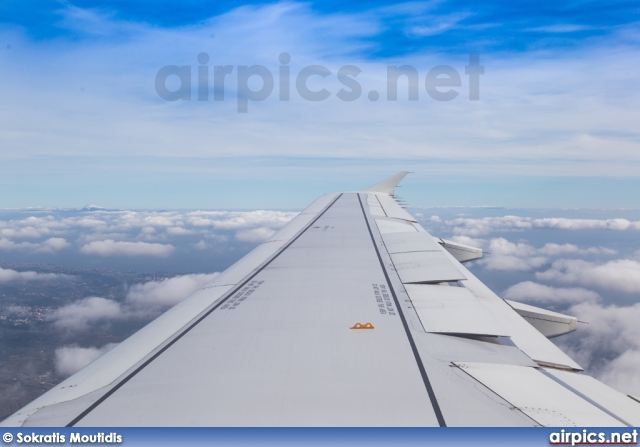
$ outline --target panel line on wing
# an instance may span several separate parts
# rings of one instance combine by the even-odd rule
[[[543,374],[556,382],[565,388],[582,398],[601,410],[622,423],[628,426],[633,427],[635,424],[628,422],[621,417],[612,412],[595,400],[585,394],[561,378],[557,373],[555,374],[550,371],[545,370],[543,367],[538,370]],[[571,374],[577,377],[577,373],[573,372],[563,372],[560,374]],[[591,379],[591,377],[585,376]]]
[[[300,237],[338,201],[344,195],[341,193],[330,203],[302,230],[261,266],[227,293],[226,297],[218,300],[211,309],[206,310],[204,314],[183,331],[166,344],[142,364],[112,388],[74,419],[65,426],[69,427],[74,426],[113,394],[163,353],[185,335],[217,309],[227,300],[232,296],[265,268]]]
[[[397,310],[400,317],[413,353],[431,403],[438,422],[441,427],[446,427],[446,423],[433,389],[426,372],[425,368],[410,330],[405,316],[394,289],[383,261],[378,247],[375,240],[368,217],[363,204],[361,195],[358,193],[358,198],[370,236],[388,286],[394,301]]]
[[[539,368],[525,366],[501,364],[492,364],[481,362],[452,362],[457,366],[505,400],[544,426],[624,426],[620,419],[603,410],[600,406],[593,404],[591,400],[586,400],[583,395],[550,378]],[[523,382],[529,385],[523,388]]]
[[[520,413],[532,421],[534,425],[540,426],[544,426],[542,424],[532,417],[532,415],[528,414],[516,405],[507,399],[502,395],[494,390],[484,383],[480,381],[475,377],[468,371],[455,362],[451,362],[451,366],[456,368],[464,374],[469,377],[486,390],[490,393],[492,393],[501,399],[505,402],[510,405],[512,411],[516,411]]]

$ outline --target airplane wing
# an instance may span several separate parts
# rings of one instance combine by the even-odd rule
[[[548,339],[576,329],[576,318],[501,299],[460,263],[482,256],[481,250],[432,237],[393,197],[394,187],[406,176],[404,171],[362,192],[346,192],[321,196],[276,234],[201,289],[113,349],[4,421],[5,426],[634,426],[640,425],[640,401],[614,390],[582,372],[582,368]]]

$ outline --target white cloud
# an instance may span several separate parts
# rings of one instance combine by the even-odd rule
[[[204,250],[208,248],[209,248],[209,246],[204,240],[200,240],[200,241],[194,244],[193,244],[196,249],[200,250]]]
[[[57,348],[55,352],[55,366],[58,373],[64,376],[68,376],[73,374],[81,369],[117,345],[116,343],[111,343],[99,348],[93,347],[85,348],[74,345]]]
[[[40,246],[34,251],[41,252],[53,252],[61,250],[67,248],[71,247],[71,244],[67,242],[65,238],[50,238],[39,244]]]
[[[478,236],[485,235],[498,230],[522,230],[532,228],[530,218],[508,215],[507,216],[497,217],[471,218],[458,218],[451,221],[447,221],[447,224],[454,226],[453,232],[457,235],[474,236]]]
[[[640,221],[633,222],[626,219],[605,219],[601,220],[593,219],[579,219],[557,218],[542,218],[532,220],[533,227],[538,228],[551,228],[568,230],[602,229],[619,231],[630,230],[640,230]]]
[[[110,239],[116,241],[126,241],[133,238],[135,236],[132,234],[123,232],[117,233],[104,233],[98,230],[97,232],[82,232],[76,240],[77,245],[85,245],[92,242],[98,242]]]
[[[525,242],[513,242],[501,237],[491,239],[487,248],[486,243],[483,239],[474,239],[467,236],[454,236],[454,240],[462,241],[466,241],[473,245],[473,240],[477,243],[483,242],[485,246],[485,256],[477,262],[488,270],[519,271],[526,271],[541,267],[549,261],[549,257],[565,254],[615,254],[615,250],[593,247],[582,249],[575,245],[566,243],[562,244],[548,243],[541,247],[537,248]]]
[[[173,245],[160,244],[156,243],[136,242],[119,242],[109,239],[107,240],[91,242],[81,247],[80,251],[85,254],[93,254],[101,256],[148,256],[167,257],[176,249]]]
[[[19,251],[42,252],[55,252],[71,246],[64,238],[50,238],[44,241],[35,243],[29,242],[23,242],[17,243],[6,238],[0,238],[0,250],[14,251],[15,250]]]
[[[547,261],[546,257],[536,255],[538,251],[531,245],[524,243],[514,243],[509,241],[504,238],[494,238],[489,242],[488,252],[478,263],[488,270],[517,271],[527,271],[544,265]]]
[[[258,228],[254,228],[254,229],[238,231],[235,236],[238,240],[246,242],[262,242],[266,240],[273,235],[275,231],[271,229],[263,227]]]
[[[74,278],[73,276],[61,274],[43,273],[39,273],[31,271],[20,272],[10,269],[6,269],[0,268],[0,283],[4,283],[14,281],[41,281],[58,280],[62,279],[65,280]]]
[[[539,253],[547,255],[557,255],[567,253],[576,253],[581,250],[575,245],[566,243],[566,244],[547,243],[543,247],[538,250]]]
[[[261,210],[253,211],[165,211],[161,212],[139,211],[124,211],[120,210],[73,214],[62,212],[54,212],[44,217],[31,216],[23,219],[0,221],[0,250],[31,252],[54,252],[72,247],[67,240],[73,238],[81,253],[105,256],[169,256],[176,246],[189,236],[195,236],[225,243],[238,232],[238,239],[249,242],[258,242],[286,224],[299,213]],[[6,235],[25,238],[29,235],[33,240],[25,241],[15,241]],[[54,237],[39,241],[33,239],[44,234]],[[173,244],[166,242],[176,240]]]
[[[151,226],[145,226],[140,230],[141,234],[150,235],[152,235],[156,233],[156,231],[155,227]]]
[[[144,222],[149,226],[170,227],[174,225],[174,221],[175,215],[157,215],[154,212],[152,215],[144,217]]]
[[[488,270],[513,271],[528,271],[541,266],[547,262],[547,258],[543,257],[532,257],[520,258],[516,256],[506,255],[487,255],[477,262]]]
[[[70,218],[63,220],[63,223],[69,226],[72,226],[84,228],[97,228],[104,227],[106,224],[106,222],[97,218],[102,216],[99,214],[93,217],[87,217],[85,216]]]
[[[536,252],[535,248],[528,244],[524,243],[517,243],[511,242],[504,238],[500,237],[501,238],[495,238],[490,241],[489,250],[491,254],[499,255],[524,256],[529,256],[535,254]]]
[[[467,12],[452,13],[454,14],[425,16],[421,17],[420,22],[422,24],[413,26],[408,29],[408,34],[410,35],[423,37],[424,36],[431,36],[441,34],[453,29],[458,28],[461,21],[470,16],[471,14]]]
[[[29,243],[25,242],[17,243],[7,238],[0,238],[0,250],[5,250],[9,251],[14,250],[34,250],[38,248],[37,244]]]
[[[524,281],[509,287],[503,292],[502,297],[509,300],[543,303],[565,304],[597,301],[600,297],[596,292],[582,288],[557,288],[529,281]]]
[[[457,235],[459,236],[454,236],[450,238],[453,242],[456,242],[460,244],[469,246],[473,247],[482,248],[486,246],[487,240],[478,238],[472,238],[468,236]]]
[[[528,28],[524,31],[540,32],[549,33],[570,33],[582,31],[589,30],[593,29],[593,27],[577,24],[570,24],[559,24],[543,26]]]
[[[31,226],[26,227],[8,228],[4,228],[0,229],[0,235],[5,237],[14,239],[19,238],[40,238],[47,234],[51,232],[46,228],[42,229],[38,229]]]
[[[121,318],[123,317],[122,308],[118,302],[100,297],[88,297],[63,307],[59,308],[49,315],[48,319],[54,322],[55,326],[60,329],[82,331],[87,329],[90,324],[102,320],[107,320]]]
[[[595,229],[604,230],[622,231],[629,230],[640,230],[640,221],[630,221],[626,219],[617,218],[613,219],[584,219],[562,218],[536,218],[508,215],[499,217],[469,218],[459,218],[447,222],[448,225],[454,226],[454,233],[459,235],[474,236],[485,235],[495,231],[517,231],[535,228],[549,228],[565,230],[591,230]]]
[[[634,349],[629,349],[625,351],[609,363],[599,374],[600,379],[614,388],[619,390],[636,396],[640,395],[640,363],[640,347],[636,345]]]
[[[640,333],[640,302],[630,306],[605,305],[593,302],[585,302],[571,306],[567,312],[590,324],[580,324],[577,332],[558,339],[557,343],[591,374],[613,387],[626,394],[640,395]]]
[[[553,262],[550,269],[545,271],[536,273],[536,278],[540,280],[553,281],[564,283],[576,283],[593,286],[601,288],[621,291],[629,293],[635,293],[640,292],[640,262],[635,260],[627,259],[622,259],[610,261],[602,264],[580,260],[566,259],[560,259]]]
[[[158,281],[153,281],[141,284],[135,284],[130,287],[123,303],[99,297],[90,297],[82,299],[57,309],[48,315],[48,320],[53,321],[55,326],[59,329],[74,331],[86,331],[94,323],[132,318],[143,319],[154,318],[169,308],[183,300],[213,279],[218,273],[210,274],[196,274],[184,275]]]
[[[127,306],[135,312],[156,313],[160,310],[164,310],[176,304],[199,289],[215,277],[217,273],[211,274],[196,274],[184,275],[159,281],[154,281],[131,286],[127,294],[126,301]]]
[[[170,227],[166,229],[167,234],[174,235],[189,235],[194,234],[194,230],[189,230],[182,227]]]
[[[187,220],[191,225],[199,227],[208,226],[219,229],[231,230],[248,229],[254,227],[263,227],[275,229],[280,228],[285,225],[299,213],[293,212],[285,212],[277,211],[258,210],[246,212],[227,212],[221,211],[215,212],[206,212],[202,211],[189,213],[187,216]]]

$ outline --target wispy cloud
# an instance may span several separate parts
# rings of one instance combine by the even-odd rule
[[[215,277],[217,273],[211,274],[196,274],[184,275],[162,280],[132,285],[127,292],[126,299],[122,302],[100,297],[87,297],[57,309],[48,315],[48,320],[53,322],[56,328],[71,332],[83,332],[97,324],[113,322],[126,319],[136,319],[149,320],[156,317],[174,305],[183,300]]]
[[[567,304],[598,301],[601,297],[596,292],[583,288],[561,288],[553,287],[530,281],[524,281],[510,287],[502,293],[502,297],[510,300],[548,304]]]
[[[550,262],[551,258],[563,255],[598,254],[613,255],[617,251],[604,247],[597,247],[581,248],[574,244],[545,243],[542,247],[535,247],[525,242],[512,242],[503,237],[493,238],[488,242],[481,239],[474,239],[467,236],[455,236],[456,241],[474,246],[484,247],[487,252],[485,256],[476,263],[489,270],[514,271],[529,271],[540,267]]]
[[[108,238],[108,240],[91,242],[81,247],[79,251],[85,254],[104,256],[152,256],[167,257],[176,249],[173,245],[141,242],[117,242]]]
[[[75,330],[79,331],[86,330],[90,324],[102,320],[108,320],[122,317],[122,309],[120,304],[115,301],[99,297],[88,297],[66,306],[59,308],[49,315],[49,319],[54,322],[55,326],[61,329]]]
[[[72,246],[63,238],[51,238],[37,243],[25,242],[15,242],[7,238],[0,238],[0,250],[15,251],[26,251],[34,253],[49,253],[61,250]]]
[[[507,215],[508,216],[476,218],[459,218],[447,221],[447,224],[454,227],[454,233],[458,235],[473,236],[485,235],[493,231],[499,230],[514,231],[549,228],[565,230],[590,230],[597,229],[618,231],[635,230],[640,230],[640,221],[632,221],[623,218],[601,219],[564,218],[564,217],[535,218],[523,216]]]
[[[71,275],[48,273],[39,273],[32,271],[17,271],[10,269],[6,269],[0,268],[0,283],[6,283],[16,281],[39,281],[62,280],[67,280],[75,278]]]
[[[155,315],[178,303],[191,294],[213,279],[217,274],[192,274],[179,276],[161,281],[154,281],[131,286],[127,294],[126,301],[126,305],[131,313],[138,315]]]
[[[64,346],[56,349],[55,354],[55,366],[58,373],[64,376],[68,376],[78,371],[109,350],[110,350],[118,344],[110,343],[99,348],[93,347],[82,347],[75,345]]]
[[[590,262],[578,259],[560,259],[553,262],[550,269],[536,273],[536,279],[571,284],[582,284],[630,293],[640,292],[640,261],[628,259],[620,259],[602,263]]]
[[[583,31],[590,31],[596,28],[592,26],[581,25],[577,24],[570,24],[559,24],[542,26],[527,28],[526,31],[534,32],[551,33],[571,33]]]
[[[272,229],[263,227],[253,229],[249,230],[244,230],[237,232],[235,236],[237,240],[248,242],[262,242],[272,236],[276,232]]]
[[[459,12],[454,14],[423,16],[415,21],[420,23],[410,27],[407,31],[410,36],[431,36],[443,33],[456,28],[463,20],[471,15],[469,12]]]

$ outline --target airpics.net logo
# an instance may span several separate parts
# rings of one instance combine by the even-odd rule
[[[569,445],[573,446],[580,445],[638,445],[638,434],[636,429],[629,431],[612,431],[609,433],[600,431],[596,431],[584,429],[580,431],[567,430],[563,429],[558,432],[552,432],[549,436],[549,445]]]
[[[203,52],[197,55],[197,68],[189,65],[167,65],[159,69],[155,78],[155,88],[158,95],[166,101],[191,101],[194,96],[200,101],[223,101],[230,97],[228,90],[233,91],[238,113],[248,113],[249,103],[264,101],[276,94],[279,101],[291,101],[293,91],[303,100],[313,102],[325,101],[335,95],[338,100],[348,102],[356,101],[362,97],[364,88],[358,78],[363,72],[357,65],[344,65],[334,71],[322,65],[307,65],[292,73],[291,54],[284,52],[279,55],[277,71],[262,65],[212,65],[209,53]],[[469,101],[480,100],[480,75],[484,74],[484,66],[480,65],[480,55],[469,53],[469,62],[464,68],[464,75],[451,65],[437,65],[422,74],[412,65],[386,65],[386,77],[381,94],[380,89],[370,89],[367,93],[368,100],[374,102],[382,99],[391,102],[397,101],[400,89],[407,89],[402,94],[409,101],[419,101],[423,89],[431,100],[442,102],[456,99],[460,94],[460,87],[467,87]]]

